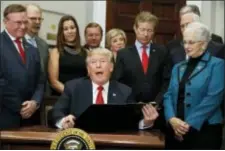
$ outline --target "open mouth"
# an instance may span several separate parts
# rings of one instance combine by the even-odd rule
[[[96,75],[99,76],[103,75],[103,72],[96,72]]]

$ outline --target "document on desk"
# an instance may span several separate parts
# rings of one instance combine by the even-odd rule
[[[138,104],[140,103],[136,104],[126,104],[120,105],[116,104],[112,104],[96,105],[97,104],[92,105],[85,110],[76,120],[76,127],[84,130],[88,132],[96,133],[105,132],[122,132],[137,131],[139,122],[143,117],[142,112],[142,108],[144,104]]]

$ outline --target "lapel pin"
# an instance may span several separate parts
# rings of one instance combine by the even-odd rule
[[[199,70],[203,67],[200,66],[198,66],[197,69]]]
[[[151,51],[155,52],[157,50],[154,49]]]
[[[115,98],[116,94],[115,93],[112,94]]]

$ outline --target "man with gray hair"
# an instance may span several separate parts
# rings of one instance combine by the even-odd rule
[[[180,9],[180,16],[182,16],[184,14],[192,12],[193,13],[199,16],[200,18],[201,14],[198,6],[193,4],[189,4],[191,5],[186,5]],[[222,37],[213,33],[211,35],[212,42],[213,41],[223,44],[223,40]]]
[[[170,41],[167,45],[167,47],[170,53],[172,59],[172,63],[173,65],[188,58],[188,57],[185,53],[185,52],[182,39],[177,39]],[[200,17],[196,14],[192,12],[188,12],[186,13],[180,14],[180,25],[182,36],[183,34],[183,32],[187,26],[189,24],[193,22],[200,22]],[[210,41],[208,44],[208,46],[207,51],[208,49],[212,56],[218,56],[219,52],[222,48],[222,45],[218,43],[211,40]]]
[[[48,44],[42,39],[38,36],[38,34],[40,30],[42,21],[43,21],[42,15],[42,11],[40,7],[38,5],[34,4],[27,4],[26,7],[27,17],[28,21],[27,28],[27,32],[25,36],[25,37],[28,43],[29,43],[38,49],[40,56],[41,62],[41,66],[47,80],[47,72],[48,58],[49,52],[48,54],[49,49]],[[46,83],[46,88],[45,92],[48,93],[45,95],[49,94],[49,85],[47,81]]]

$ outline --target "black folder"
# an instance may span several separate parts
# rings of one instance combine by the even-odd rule
[[[89,106],[79,117],[78,116],[75,122],[76,124],[75,126],[88,132],[96,133],[100,133],[103,132],[105,133],[110,132],[108,133],[115,132],[126,132],[137,131],[139,127],[139,125],[138,127],[140,121],[143,117],[142,110],[142,108],[144,104],[125,104],[121,105],[115,104],[105,104],[103,105],[93,105]]]

